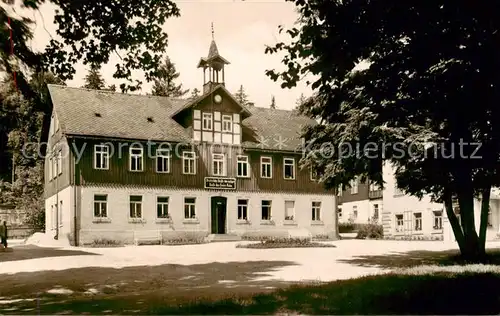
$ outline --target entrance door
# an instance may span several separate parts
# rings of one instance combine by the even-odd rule
[[[211,202],[211,230],[212,234],[226,234],[226,212],[227,198],[223,197],[212,197]]]

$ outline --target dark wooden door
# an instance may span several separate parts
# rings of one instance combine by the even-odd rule
[[[226,224],[227,198],[223,197],[212,197],[211,202],[211,234],[226,234]]]

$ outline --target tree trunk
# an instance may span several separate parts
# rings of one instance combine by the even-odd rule
[[[483,190],[482,195],[481,207],[480,224],[479,241],[481,249],[482,247],[482,251],[485,255],[485,247],[487,228],[488,223],[489,207],[491,192],[491,185],[487,185],[489,186]]]
[[[484,245],[482,247],[476,230],[474,216],[474,193],[472,179],[472,173],[467,168],[463,168],[455,173],[455,178],[457,182],[457,197],[459,202],[462,231],[463,229],[464,243],[462,248],[461,246],[461,254],[464,259],[469,262],[480,262],[485,259],[485,254]]]
[[[446,209],[447,216],[451,226],[456,240],[459,246],[461,252],[462,254],[465,250],[465,240],[461,225],[460,224],[454,212],[453,207],[452,198],[450,194],[446,192],[445,191],[444,197],[445,211]]]

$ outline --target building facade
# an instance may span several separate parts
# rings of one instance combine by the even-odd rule
[[[372,222],[376,222],[381,223],[382,218],[381,217],[383,208],[382,189],[368,181],[363,182],[356,178],[350,182],[349,187],[339,191],[338,212],[338,219],[339,223],[366,224]]]
[[[68,238],[71,243],[77,245],[87,244],[104,239],[131,243],[142,235],[157,236],[163,240],[189,233],[203,237],[211,235],[258,236],[287,236],[300,234],[334,238],[336,234],[336,197],[315,180],[310,170],[299,169],[299,161],[302,156],[300,134],[303,126],[317,123],[290,111],[254,107],[248,108],[240,104],[225,87],[224,67],[230,63],[218,53],[217,45],[212,40],[208,56],[200,60],[198,67],[202,69],[204,81],[202,96],[188,100],[153,96],[133,95],[51,85],[49,90],[54,109],[49,136],[49,153],[46,158],[45,170],[46,222],[47,232],[57,238]]]
[[[384,230],[384,237],[394,239],[436,239],[448,241],[455,241],[454,235],[443,204],[432,201],[430,196],[425,196],[421,199],[406,194],[397,188],[396,181],[394,175],[394,168],[389,164],[383,165],[383,178],[385,183],[385,187],[383,191],[383,201],[384,209],[382,213],[382,223]],[[496,190],[492,190],[490,202],[490,209],[488,219],[487,240],[497,239],[500,229],[500,195]],[[474,203],[476,231],[479,232],[480,222],[481,200],[475,200]],[[458,205],[454,205],[454,211],[460,221],[460,211]]]

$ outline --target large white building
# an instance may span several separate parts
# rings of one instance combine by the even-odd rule
[[[218,53],[216,43],[212,41],[208,56],[200,60],[198,67],[202,69],[204,82],[202,95],[194,99],[177,99],[144,95],[133,95],[51,85],[48,90],[54,107],[49,138],[49,153],[45,166],[46,225],[47,233],[59,239],[66,238],[76,245],[92,243],[103,239],[131,243],[142,238],[164,240],[190,235],[201,237],[212,236],[287,236],[297,234],[335,238],[336,234],[336,197],[323,189],[309,170],[300,170],[298,163],[302,154],[300,136],[302,127],[316,122],[290,111],[243,106],[225,87],[224,66],[229,63]]]

